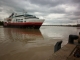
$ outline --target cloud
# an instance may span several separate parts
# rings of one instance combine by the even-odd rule
[[[59,5],[66,3],[66,1],[64,0],[29,0],[31,3],[39,5],[44,6],[52,7],[53,5],[53,7]]]
[[[49,24],[48,23],[50,24],[51,23],[72,23],[70,22],[74,23],[76,22],[73,22],[73,20],[78,21],[76,20],[80,20],[80,0],[0,0],[0,17],[2,20],[6,17],[7,17],[13,12],[21,12],[25,11],[31,14],[35,15],[40,18],[43,19],[45,19],[45,23]]]
[[[74,3],[80,3],[80,0],[73,0]]]

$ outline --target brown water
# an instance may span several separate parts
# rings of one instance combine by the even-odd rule
[[[0,27],[0,60],[47,60],[54,52],[54,46],[56,42],[61,40],[63,41],[62,46],[63,46],[68,42],[68,38],[69,34],[78,34],[78,33],[80,29],[78,29],[75,27],[65,27],[49,26],[43,26],[39,29],[41,30],[28,29],[24,29],[10,28],[6,28]]]

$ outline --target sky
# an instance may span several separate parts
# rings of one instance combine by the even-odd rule
[[[28,12],[28,13],[36,16],[40,18],[41,19],[45,19],[44,23],[43,24],[43,25],[47,25],[62,24],[76,24],[78,20],[78,24],[80,21],[79,22],[80,18],[80,0],[0,0],[0,20],[3,21],[4,19],[5,18],[9,16],[12,12],[24,12],[22,11]]]

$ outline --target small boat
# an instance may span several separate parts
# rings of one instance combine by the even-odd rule
[[[4,27],[9,27],[22,28],[28,28],[39,29],[43,23],[44,21],[44,19],[40,19],[37,17],[36,16],[25,13],[23,14],[12,13],[8,18],[4,19],[4,24],[3,22]]]

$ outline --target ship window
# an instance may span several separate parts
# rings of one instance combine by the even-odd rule
[[[20,21],[18,22],[22,22],[24,21]]]
[[[23,22],[23,19],[16,19],[16,22]]]
[[[16,20],[17,22],[17,19]]]
[[[24,18],[27,19],[29,18]]]
[[[22,21],[17,21],[20,22],[24,22]]]

